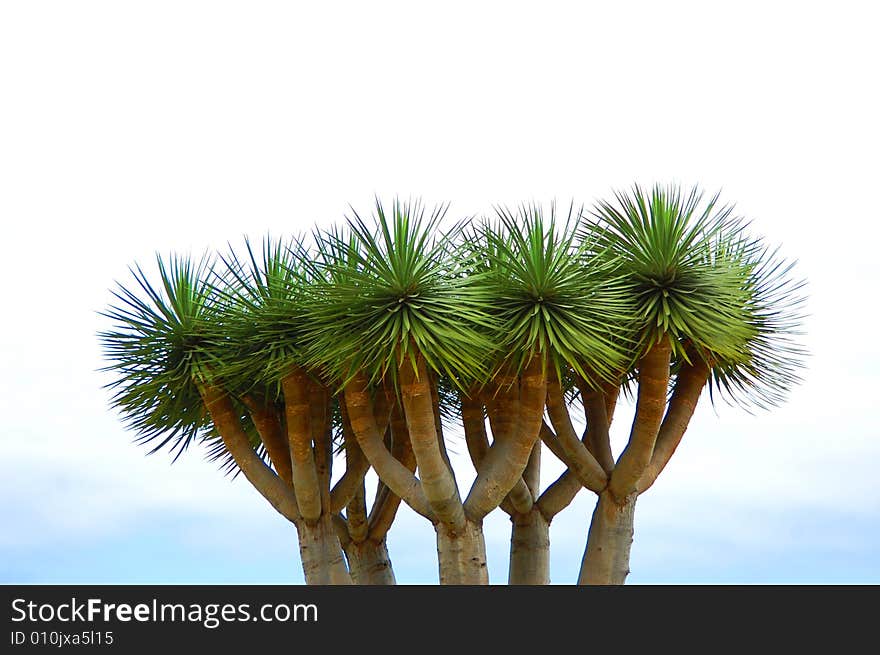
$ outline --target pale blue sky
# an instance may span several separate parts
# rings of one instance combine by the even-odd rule
[[[880,444],[876,415],[880,350],[877,338],[877,204],[880,100],[875,79],[880,50],[864,3],[740,3],[725,13],[701,3],[540,3],[446,3],[432,12],[404,2],[290,7],[290,3],[156,2],[143,5],[112,2],[3,3],[0,12],[0,208],[4,297],[0,335],[0,582],[302,582],[294,529],[241,480],[231,483],[193,452],[172,467],[166,454],[146,457],[108,408],[96,334],[111,287],[135,261],[150,264],[154,253],[224,247],[228,240],[301,231],[340,220],[350,204],[366,209],[373,195],[420,195],[428,202],[452,201],[451,215],[489,212],[493,204],[574,199],[585,204],[631,182],[677,181],[722,191],[769,241],[780,244],[810,284],[807,379],[781,410],[751,416],[733,408],[702,406],[673,461],[637,508],[630,582],[880,582],[880,495],[876,473]],[[392,529],[389,546],[399,582],[436,582],[435,546],[430,525],[406,510]],[[552,525],[552,580],[574,582],[593,500],[584,492]],[[509,524],[499,513],[485,525],[491,580],[506,581]],[[627,407],[615,419],[615,447],[621,447]],[[467,479],[467,461],[457,457],[460,479]],[[558,469],[547,454],[547,483]]]

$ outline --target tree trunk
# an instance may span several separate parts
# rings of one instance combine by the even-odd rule
[[[550,547],[549,530],[549,523],[536,507],[526,514],[514,514],[511,518],[512,528],[509,573],[509,585],[545,585],[550,583],[549,566],[549,551]]]
[[[455,530],[443,523],[436,523],[436,528],[440,583],[452,585],[488,585],[488,575],[485,544],[481,522],[477,523],[470,520],[465,520],[461,529]]]
[[[306,583],[310,585],[326,585],[351,584],[352,580],[345,563],[342,549],[336,533],[327,515],[325,515],[316,523],[299,520],[296,525],[298,530],[300,554]]]
[[[384,538],[378,542],[368,539],[359,543],[352,541],[348,543],[345,549],[345,553],[349,563],[349,567],[353,584],[360,585],[395,585],[396,581],[391,562],[388,555],[386,542]]]
[[[628,495],[621,504],[616,503],[613,496],[607,489],[600,495],[592,517],[585,553],[582,562],[578,583],[582,585],[623,585],[629,572],[630,551],[633,539],[634,512],[637,493]]]

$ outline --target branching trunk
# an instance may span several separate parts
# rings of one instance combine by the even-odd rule
[[[282,379],[282,388],[284,396],[293,478],[293,484],[300,511],[307,521],[316,521],[321,515],[321,500],[320,483],[315,463],[312,441],[311,416],[309,393],[310,382],[307,374],[300,369],[296,370]]]
[[[598,493],[605,488],[608,478],[604,470],[575,432],[563,395],[559,380],[554,377],[548,386],[547,399],[547,410],[556,433],[556,444],[551,440],[546,429],[542,429],[542,437],[553,452],[557,454],[586,488]]]
[[[381,492],[374,503],[369,515],[369,535],[372,540],[379,541],[384,539],[396,515],[401,501],[399,497],[384,484],[381,480],[379,484]],[[416,463],[405,421],[399,404],[395,403],[392,408],[390,425],[391,443],[391,454],[409,470],[414,473],[416,469]]]
[[[587,422],[589,438],[586,444],[588,449],[605,471],[606,475],[610,475],[614,467],[614,460],[611,448],[609,431],[610,423],[610,417],[607,413],[608,407],[608,399],[603,392],[590,389],[582,379],[578,383],[584,408],[585,417]]]
[[[485,543],[481,523],[466,520],[460,529],[453,530],[443,523],[436,524],[438,558],[440,583],[446,585],[488,585],[488,571],[486,561]]]
[[[550,548],[549,523],[536,506],[528,514],[516,514],[511,517],[512,527],[509,572],[509,585],[545,585],[550,583],[549,558]]]
[[[345,552],[349,565],[352,582],[357,585],[395,585],[396,581],[391,562],[387,550],[386,540],[384,538],[377,542],[371,539],[360,542],[350,541],[345,547]]]
[[[391,454],[385,445],[376,421],[365,375],[358,372],[346,386],[344,392],[344,402],[352,430],[362,451],[382,481],[399,497],[418,513],[433,521],[434,513],[428,501],[418,478]]]
[[[343,419],[344,446],[346,463],[346,470],[331,490],[331,514],[338,514],[350,501],[362,486],[370,466],[368,461],[362,452],[352,432],[347,419],[344,402],[340,402],[340,408]]]
[[[650,488],[671,458],[679,444],[695,411],[700,395],[708,380],[710,373],[709,365],[701,360],[697,360],[692,364],[685,364],[677,376],[673,392],[667,411],[660,428],[650,463],[638,482],[639,494]]]
[[[259,493],[282,515],[294,522],[298,522],[301,516],[293,490],[266,465],[256,453],[241,425],[241,420],[234,408],[231,399],[223,390],[202,385],[199,389],[206,407],[216,428],[220,434],[226,448],[246,478]]]
[[[330,585],[351,584],[352,580],[347,568],[339,540],[328,515],[323,515],[319,521],[315,522],[298,521],[296,525],[298,531],[300,555],[306,583],[310,585]]]
[[[279,477],[288,484],[292,486],[292,473],[290,452],[286,435],[278,415],[278,411],[274,404],[270,405],[263,400],[246,395],[242,400],[248,409],[252,420],[262,440],[271,461]]]
[[[583,558],[578,580],[579,585],[623,585],[628,574],[630,554],[634,531],[634,511],[637,494],[633,493],[618,503],[610,492],[605,491],[600,496],[592,516],[585,553]]]
[[[547,381],[543,359],[535,355],[522,371],[519,382],[514,378],[507,386],[519,389],[517,406],[512,408],[501,407],[497,410],[504,415],[506,423],[509,418],[508,413],[516,420],[511,428],[504,427],[505,433],[495,435],[495,440],[483,459],[476,478],[465,503],[465,511],[472,520],[480,520],[497,507],[518,483],[523,482],[523,497],[511,496],[514,505],[520,511],[530,511],[533,503],[533,496],[522,477],[541,429],[543,413],[547,395]],[[501,389],[499,404],[505,399],[506,389]]]
[[[655,343],[640,360],[638,368],[638,394],[635,414],[628,443],[618,459],[608,486],[614,497],[621,500],[636,491],[638,481],[650,463],[658,433],[664,414],[670,371],[671,344],[668,337],[664,335],[659,342]]]
[[[466,444],[470,458],[475,470],[479,471],[484,458],[488,452],[490,447],[485,427],[485,419],[483,413],[483,403],[480,399],[480,394],[478,388],[473,388],[466,394],[461,394],[461,411]],[[520,479],[504,500],[500,503],[500,508],[508,514],[512,514],[518,511],[527,512],[533,504],[529,490],[524,480]]]
[[[429,374],[422,355],[417,355],[415,371],[408,358],[399,366],[399,379],[401,396],[407,428],[420,475],[421,487],[431,507],[439,520],[453,530],[461,530],[465,520],[464,510],[456,483],[439,442]]]

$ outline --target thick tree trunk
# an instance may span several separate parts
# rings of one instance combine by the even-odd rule
[[[549,566],[549,551],[550,547],[549,530],[549,523],[536,507],[526,514],[516,514],[511,517],[512,527],[509,574],[509,585],[545,585],[550,583]]]
[[[299,549],[306,583],[310,585],[325,585],[352,584],[352,579],[347,569],[340,542],[328,516],[324,515],[318,522],[308,522],[301,520],[296,523],[299,537]]]
[[[615,502],[613,495],[607,490],[600,495],[592,517],[585,553],[582,562],[578,583],[582,585],[623,585],[629,572],[630,551],[633,539],[635,501],[637,497],[636,492],[628,496],[620,503]]]
[[[443,523],[436,524],[440,584],[453,585],[488,585],[488,575],[485,544],[481,523],[465,520],[461,529],[455,530]]]
[[[386,542],[384,538],[378,542],[368,539],[359,543],[352,541],[346,545],[345,552],[349,565],[352,582],[357,585],[395,585],[396,581],[391,562],[388,555]]]

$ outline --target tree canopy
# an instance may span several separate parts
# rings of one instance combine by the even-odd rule
[[[531,512],[541,497],[535,472],[527,469],[543,443],[570,468],[548,489],[562,508],[583,485],[600,495],[609,490],[614,503],[648,488],[678,444],[702,389],[740,405],[766,408],[780,404],[797,380],[805,353],[798,343],[804,283],[792,277],[792,264],[751,233],[749,224],[716,196],[706,199],[700,190],[658,185],[650,189],[635,186],[589,208],[497,207],[493,217],[450,221],[446,204],[427,209],[420,201],[377,202],[370,219],[354,213],[342,224],[283,239],[266,236],[258,249],[249,240],[224,252],[158,257],[155,279],[134,265],[131,283],[120,284],[105,314],[114,324],[100,335],[112,380],[112,403],[142,443],[180,455],[194,442],[203,442],[224,467],[276,486],[261,492],[278,508],[283,496],[291,520],[325,518],[345,540],[351,537],[354,517],[363,512],[363,475],[371,464],[380,477],[374,526],[388,497],[407,502],[436,525],[445,523],[455,534],[499,505],[513,517]],[[445,448],[444,425],[462,425],[478,476],[465,501],[461,501]],[[636,417],[627,446],[615,463],[608,444],[608,428],[619,390],[638,396]],[[345,484],[329,487],[333,461],[346,453]],[[583,439],[575,433],[568,413],[580,405],[589,425]],[[390,526],[397,504],[380,521]],[[218,420],[221,400],[228,420]]]

